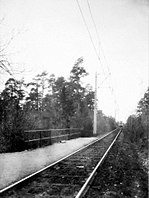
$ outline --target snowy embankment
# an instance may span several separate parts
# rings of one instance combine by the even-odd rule
[[[31,151],[25,151],[21,152],[9,153],[0,154],[0,189],[1,189],[20,179],[24,178],[25,176],[29,175],[46,166],[69,154],[70,153],[93,141],[98,138],[93,137],[91,138],[80,138],[74,139],[67,141],[64,143],[56,143],[52,145],[43,148],[39,148]]]

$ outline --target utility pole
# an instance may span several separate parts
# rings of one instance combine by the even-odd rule
[[[93,130],[93,134],[96,135],[97,133],[97,71],[95,74],[95,88],[94,101],[94,117]]]

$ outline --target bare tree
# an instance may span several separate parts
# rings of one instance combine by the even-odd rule
[[[14,37],[14,35],[13,35],[8,39],[9,40],[4,43],[4,39],[3,41],[1,37],[0,42],[1,43],[0,46],[0,73],[6,72],[7,73],[10,75],[12,75],[12,69],[9,61],[7,55],[6,51],[8,47],[11,43]],[[4,19],[3,17],[0,21],[0,26],[2,26],[2,21],[3,23]],[[2,44],[3,43],[5,44]]]
[[[14,74],[18,73],[22,73],[24,71],[20,71],[18,68],[16,72],[14,68],[14,63],[11,63],[10,58],[10,54],[8,52],[8,48],[12,43],[12,42],[16,36],[20,34],[20,31],[15,31],[17,30],[13,29],[11,31],[10,29],[10,34],[9,39],[8,37],[6,41],[4,38],[4,35],[1,35],[0,42],[0,74],[8,74],[14,77]],[[4,18],[0,19],[0,28],[1,30],[3,26],[2,22],[4,21]]]

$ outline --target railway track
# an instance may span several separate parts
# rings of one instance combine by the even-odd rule
[[[15,198],[28,198],[33,197],[37,198],[41,197],[58,198],[69,198],[73,197],[80,198],[84,196],[96,174],[97,169],[101,164],[119,135],[120,131],[116,129],[104,137],[97,140],[82,149],[80,149],[76,152],[49,166],[26,178],[22,180],[17,182],[9,187],[0,191],[0,197]]]

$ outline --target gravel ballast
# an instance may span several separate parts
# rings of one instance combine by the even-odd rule
[[[121,140],[123,141],[121,141],[116,142],[116,143],[113,147],[102,166],[100,168],[94,181],[93,182],[92,187],[86,195],[85,198],[91,198],[89,197],[96,198],[98,197],[103,198],[147,198],[148,196],[148,172],[146,168],[143,164],[142,161],[139,156],[135,145],[129,142]]]
[[[80,138],[74,139],[61,143],[56,143],[52,145],[43,148],[39,148],[34,150],[28,151],[19,152],[11,153],[0,154],[0,189],[2,189],[7,186],[16,181],[30,174],[35,172],[40,169],[54,162],[63,157],[80,148],[97,139],[96,137],[92,137],[90,138]]]

